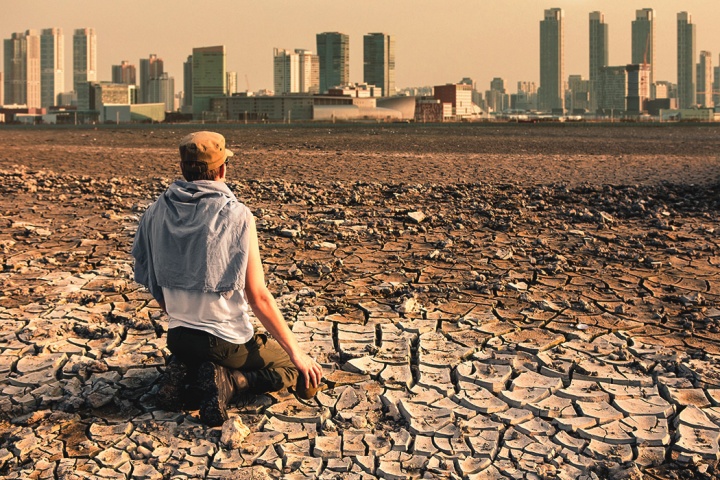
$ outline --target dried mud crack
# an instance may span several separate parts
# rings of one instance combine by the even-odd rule
[[[0,162],[0,448],[0,474],[5,478],[581,478],[715,478],[720,457],[720,296],[719,187],[712,181],[696,182],[677,173],[673,182],[466,182],[320,178],[313,181],[289,175],[229,182],[231,187],[256,215],[268,283],[299,341],[324,365],[329,388],[307,403],[284,391],[268,397],[262,406],[231,408],[253,432],[238,449],[222,446],[219,430],[203,427],[196,411],[166,412],[155,406],[155,391],[166,362],[166,318],[145,290],[133,282],[130,247],[140,214],[171,180],[170,175],[143,177],[137,170],[94,175],[17,158]],[[384,156],[389,150],[372,144],[352,155]],[[339,146],[320,142],[311,130],[307,151]],[[279,149],[287,142],[284,130],[265,141]],[[58,147],[91,156],[92,151],[68,141]],[[149,133],[140,130],[121,134],[126,138]]]

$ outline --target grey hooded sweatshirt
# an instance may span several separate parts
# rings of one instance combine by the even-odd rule
[[[244,289],[249,247],[249,223],[253,217],[250,210],[237,199],[224,182],[216,181],[201,181],[189,182],[177,180],[144,213],[139,223],[132,250],[135,261],[134,280],[146,286],[157,300],[163,300],[162,287],[220,293]]]

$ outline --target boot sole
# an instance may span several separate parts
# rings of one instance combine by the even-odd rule
[[[200,417],[202,422],[211,427],[221,426],[228,418],[225,407],[221,405],[219,391],[217,381],[217,370],[215,365],[210,362],[205,362],[199,367],[198,374],[198,386],[204,393],[204,398],[200,406]]]
[[[175,365],[171,364],[166,367],[156,395],[156,405],[166,411],[180,411],[183,406],[183,385],[187,372],[185,365]]]

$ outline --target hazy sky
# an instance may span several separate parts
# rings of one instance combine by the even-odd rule
[[[65,33],[67,81],[66,90],[71,90],[72,34],[74,28],[93,27],[97,30],[99,80],[111,80],[111,66],[125,59],[138,66],[139,60],[154,52],[165,61],[165,70],[175,78],[177,91],[182,89],[182,63],[195,47],[225,44],[228,70],[238,71],[239,90],[272,88],[272,48],[316,50],[315,33],[337,31],[350,35],[350,77],[352,82],[362,82],[362,35],[371,32],[385,32],[396,36],[396,83],[399,88],[456,82],[465,77],[473,77],[481,91],[487,89],[493,76],[504,77],[508,91],[515,93],[517,80],[539,81],[539,25],[544,9],[558,7],[565,11],[565,73],[588,75],[588,13],[597,10],[602,11],[609,26],[610,48],[610,66],[630,63],[631,23],[638,8],[654,8],[656,16],[656,79],[676,81],[676,14],[682,10],[690,12],[697,27],[697,51],[710,50],[715,66],[720,52],[720,2],[716,0],[470,0],[460,1],[438,0],[203,0],[0,0],[0,36],[7,39],[12,32],[52,27],[61,27]]]

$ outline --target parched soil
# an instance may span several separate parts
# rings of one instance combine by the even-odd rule
[[[719,478],[720,445],[720,183],[718,177],[719,127],[712,125],[487,125],[314,125],[284,126],[152,125],[117,128],[0,128],[0,478],[503,478]],[[145,288],[134,282],[131,249],[140,214],[179,175],[177,145],[182,135],[203,128],[221,131],[236,154],[227,184],[255,215],[267,283],[301,347],[323,365],[326,390],[310,401],[300,401],[288,389],[228,407],[230,416],[243,421],[252,433],[246,440],[201,425],[198,409],[160,401],[159,384],[166,378],[168,318]],[[231,419],[223,430],[242,431]]]
[[[436,184],[471,183],[536,185],[553,183],[611,185],[652,185],[664,182],[688,184],[711,184],[717,182],[720,146],[720,127],[712,125],[659,124],[639,125],[536,124],[532,125],[503,124],[387,125],[340,125],[147,125],[132,127],[101,126],[78,129],[65,127],[9,127],[0,129],[0,168],[7,169],[20,163],[32,169],[47,169],[106,177],[130,175],[175,177],[177,173],[177,143],[184,134],[200,129],[213,129],[224,134],[237,157],[229,176],[237,180],[277,180],[308,183],[355,182],[431,183]]]

